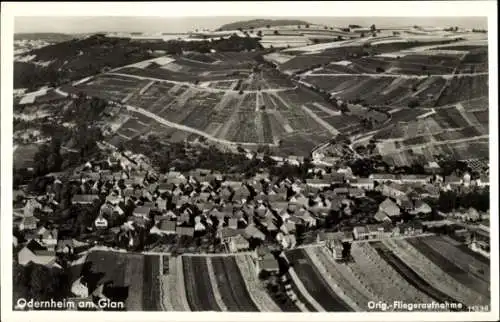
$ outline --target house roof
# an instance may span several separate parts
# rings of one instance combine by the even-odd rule
[[[221,238],[225,238],[234,237],[241,234],[243,232],[240,230],[228,227],[223,227],[220,232],[220,234]]]
[[[74,244],[73,239],[61,239],[59,240],[58,240],[56,248],[58,250],[60,250],[67,246],[71,247],[72,249],[74,246]]]
[[[176,227],[176,233],[182,236],[193,236],[194,234],[194,227],[187,227],[180,226]]]
[[[359,234],[363,233],[367,233],[368,232],[366,227],[364,226],[357,226],[353,228],[353,232]]]
[[[95,200],[100,198],[99,197],[98,195],[84,194],[86,195],[74,195],[72,199],[72,202],[75,203],[91,203]]]
[[[399,208],[395,202],[388,198],[386,198],[379,206],[379,210],[383,211],[389,216],[394,216],[399,214]]]
[[[159,229],[165,231],[176,231],[176,221],[174,221],[166,219],[161,219],[158,225],[158,227]]]
[[[151,209],[151,207],[145,206],[139,206],[135,208],[133,212],[135,213],[133,214],[144,215],[148,215],[150,213]]]
[[[268,253],[263,256],[261,261],[260,266],[262,270],[275,271],[279,270],[279,264],[275,257],[272,254]]]
[[[33,225],[37,225],[35,224],[39,221],[38,220],[36,217],[32,216],[27,216],[29,217],[23,217],[21,221],[22,224],[26,226]]]
[[[255,225],[251,224],[246,227],[244,231],[246,235],[247,235],[254,238],[261,238],[261,239],[265,238],[265,234],[256,227]]]

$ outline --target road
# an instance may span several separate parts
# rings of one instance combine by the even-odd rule
[[[388,77],[392,78],[397,77],[411,79],[424,79],[428,77],[441,77],[445,78],[462,77],[471,77],[484,75],[488,75],[488,72],[480,72],[476,73],[472,73],[452,74],[444,74],[422,75],[395,74],[369,73],[322,73],[310,74],[306,73],[301,76],[313,77],[330,76],[330,77],[339,76],[351,76],[353,77],[362,76],[379,78],[382,77]]]
[[[240,90],[225,89],[221,89],[206,87],[197,86],[192,83],[179,81],[167,80],[158,78],[126,74],[114,72],[110,72],[105,75],[113,75],[125,77],[129,77],[138,79],[143,80],[151,80],[160,82],[164,82],[168,83],[185,85],[198,90],[210,92],[220,93],[224,93],[229,92],[238,93]],[[296,89],[298,87],[294,87],[278,88],[255,90],[245,90],[244,93],[256,93],[260,92],[271,93],[282,92]]]

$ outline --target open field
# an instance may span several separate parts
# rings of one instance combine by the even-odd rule
[[[90,267],[92,274],[92,283],[96,286],[101,283],[110,284],[109,289],[109,295],[118,300],[124,300],[127,311],[142,310],[160,310],[159,283],[158,284],[159,272],[159,257],[154,255],[145,255],[98,251],[94,251],[87,256],[86,262]]]
[[[421,252],[434,263],[451,276],[465,286],[480,294],[485,301],[489,296],[489,284],[484,281],[483,278],[479,277],[471,271],[474,268],[468,265],[466,266],[461,263],[454,262],[447,256],[461,256],[461,255],[451,254],[443,249],[436,249],[435,242],[430,242],[431,246],[424,238],[424,240],[417,238],[409,241],[411,245]],[[462,253],[460,252],[454,251],[458,254]]]
[[[182,256],[182,263],[187,299],[192,311],[221,311],[221,308],[216,303],[214,294],[207,272],[207,263],[205,257],[197,256]]]
[[[384,240],[383,244],[396,256],[415,272],[419,275],[435,288],[453,298],[457,301],[469,306],[479,303],[488,303],[487,299],[483,296],[462,284],[428,258],[426,254],[419,251],[406,240]]]
[[[238,266],[234,257],[229,257],[225,256],[223,257],[211,257],[211,260],[215,274],[217,285],[220,291],[224,303],[229,311],[244,312],[254,312],[259,311],[248,292]]]
[[[387,302],[400,301],[404,301],[410,303],[429,303],[433,299],[417,289],[405,280],[401,275],[382,259],[378,253],[367,243],[357,243],[352,245],[351,252],[354,262],[347,264],[358,280],[362,281],[364,285],[380,298]]]
[[[376,249],[376,250],[379,255],[393,268],[402,276],[413,286],[417,289],[426,294],[430,297],[437,301],[442,303],[446,302],[456,302],[455,299],[440,291],[426,281],[400,259],[385,246],[380,242],[374,242],[370,244]]]
[[[286,257],[291,263],[298,276],[311,296],[327,311],[350,311],[352,310],[328,285],[324,278],[309,257],[305,254],[304,250],[293,250],[286,253]]]

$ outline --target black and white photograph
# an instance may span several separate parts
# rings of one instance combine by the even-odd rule
[[[12,320],[50,318],[51,314],[71,314],[78,319],[122,319],[116,312],[144,311],[175,321],[175,314],[214,313],[200,320],[221,320],[225,313],[265,313],[290,322],[292,314],[301,320],[335,319],[336,314],[358,312],[354,320],[367,320],[383,312],[382,320],[429,319],[419,313],[432,313],[433,322],[448,314],[448,320],[498,320],[498,107],[496,10],[491,1],[444,1],[458,13],[422,9],[439,6],[439,1],[424,1],[417,17],[408,9],[415,4],[396,2],[391,13],[391,2],[318,2],[315,15],[301,14],[299,10],[276,12],[270,8],[307,7],[310,3],[254,3],[218,2],[205,4],[201,14],[188,14],[202,3],[176,3],[185,9],[167,16],[168,3],[135,3],[137,13],[119,14],[128,4],[96,3],[64,4],[58,13],[56,2],[39,12],[16,13],[16,2],[2,8],[2,307]],[[460,10],[467,5],[477,8],[477,12]],[[226,5],[234,9],[229,13],[218,10]]]

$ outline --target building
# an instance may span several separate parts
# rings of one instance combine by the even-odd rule
[[[88,205],[92,204],[94,201],[99,199],[99,197],[98,195],[88,194],[85,194],[81,195],[74,195],[72,199],[72,204],[75,204]]]
[[[18,263],[23,266],[28,264],[31,262],[41,265],[50,266],[54,265],[56,262],[56,254],[54,250],[49,250],[45,247],[35,240],[30,240],[18,253]]]
[[[176,234],[176,221],[171,220],[167,219],[163,219],[161,220],[160,220],[157,226],[158,230],[161,234],[167,235],[172,234]]]
[[[366,190],[373,190],[374,188],[374,181],[368,178],[358,178],[350,180],[350,185],[356,188],[358,188]]]
[[[176,226],[176,231],[177,235],[181,236],[185,236],[192,237],[194,236],[194,227],[188,227],[178,226],[177,228]]]
[[[104,229],[108,228],[108,222],[106,218],[105,218],[101,215],[99,215],[94,222],[96,228],[99,229]]]
[[[230,238],[229,241],[228,245],[230,253],[231,252],[237,252],[249,249],[250,245],[248,240],[240,234],[237,234],[237,235]]]
[[[275,274],[279,273],[280,269],[279,264],[276,258],[268,250],[264,249],[258,249],[255,253],[254,258],[254,262],[257,274],[264,272],[271,274]]]
[[[367,228],[363,226],[355,226],[353,230],[353,235],[355,240],[365,240],[369,238],[369,234]]]
[[[397,204],[387,197],[379,206],[379,212],[385,213],[389,218],[393,217],[401,215],[400,214],[400,209]]]
[[[58,230],[54,228],[55,229],[46,229],[45,227],[41,227],[37,232],[38,241],[42,243],[42,244],[50,249],[54,249],[56,245],[58,240]]]
[[[396,199],[402,198],[406,196],[406,188],[402,185],[398,183],[394,182],[388,182],[390,183],[383,184],[381,188],[381,191],[382,195]]]
[[[151,219],[150,218],[150,214],[151,208],[146,206],[139,206],[135,208],[133,212],[133,215],[137,217],[141,217],[147,220]]]
[[[423,184],[428,183],[431,177],[427,175],[403,175],[400,177],[400,181],[405,184],[416,184],[414,183]]]
[[[37,224],[38,220],[37,218],[33,216],[28,216],[30,217],[23,217],[19,225],[19,229],[22,231],[23,230],[33,230],[37,228]]]
[[[333,258],[336,260],[342,260],[343,258],[343,245],[341,239],[334,238],[336,239],[327,240],[325,245],[326,245],[327,250],[331,253]]]

